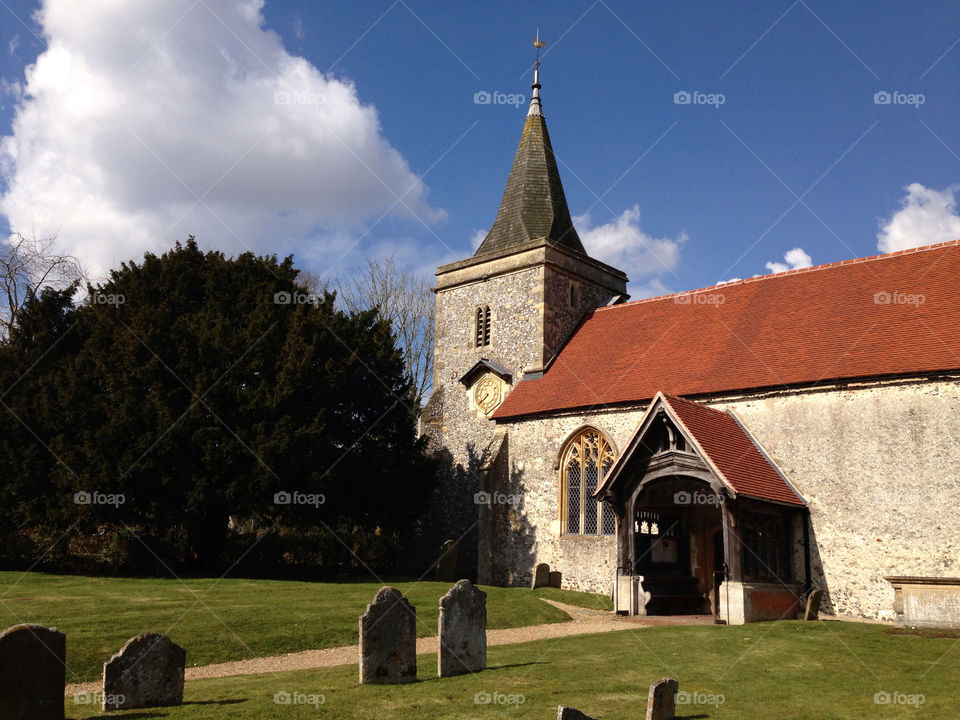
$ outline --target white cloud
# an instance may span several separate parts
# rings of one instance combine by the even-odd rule
[[[482,242],[485,238],[489,231],[490,230],[479,229],[475,229],[471,237],[470,242],[471,250],[475,252],[479,247]]]
[[[767,262],[765,267],[772,273],[784,272],[795,269],[812,267],[812,257],[801,248],[797,247],[790,250],[785,253],[784,258],[785,262],[777,262],[775,261]]]
[[[901,208],[888,219],[880,222],[881,230],[877,235],[879,251],[886,253],[952,240],[960,238],[960,217],[957,213],[956,204],[956,194],[960,189],[960,185],[951,186],[942,191],[927,188],[919,183],[912,183],[904,189],[908,192],[901,200]]]
[[[634,205],[611,222],[594,226],[590,213],[573,218],[574,223],[588,253],[593,257],[626,272],[629,277],[635,280],[627,288],[633,298],[647,297],[671,292],[662,281],[661,276],[672,275],[679,262],[680,252],[688,237],[683,231],[675,238],[655,238],[643,231],[640,226],[640,206]],[[649,278],[644,284],[638,281],[643,278]]]
[[[193,232],[201,242],[229,251],[288,252],[292,236],[306,248],[319,238],[359,235],[364,225],[382,216],[412,217],[413,212],[431,224],[444,216],[427,203],[427,190],[384,136],[374,107],[362,103],[351,81],[322,73],[304,59],[285,52],[279,36],[263,28],[262,0],[168,0],[159,4],[134,0],[46,0],[37,14],[48,47],[26,71],[27,81],[13,121],[13,134],[0,140],[0,173],[8,189],[0,199],[0,210],[15,230],[41,236],[58,233],[65,250],[85,260],[94,274],[148,250],[162,250]]]

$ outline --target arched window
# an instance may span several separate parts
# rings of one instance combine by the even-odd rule
[[[608,505],[597,501],[592,496],[614,462],[615,454],[612,445],[599,431],[586,427],[571,439],[564,453],[561,469],[562,477],[562,525],[564,533],[574,535],[613,535],[617,531],[614,510]]]
[[[476,307],[475,326],[475,347],[481,347],[490,345],[491,325],[491,311],[489,305],[485,305]]]

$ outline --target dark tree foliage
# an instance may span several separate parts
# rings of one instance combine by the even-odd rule
[[[4,530],[41,527],[51,535],[74,528],[87,533],[133,527],[140,536],[183,539],[192,557],[207,567],[222,561],[229,518],[260,528],[328,528],[339,533],[357,527],[379,534],[399,533],[418,517],[432,480],[415,435],[412,387],[390,326],[373,311],[348,314],[335,308],[334,295],[308,296],[290,259],[243,254],[232,260],[217,252],[201,252],[193,238],[159,257],[147,253],[142,263],[125,263],[76,307],[70,299],[76,288],[29,298],[7,344],[0,348],[0,486],[6,502]]]

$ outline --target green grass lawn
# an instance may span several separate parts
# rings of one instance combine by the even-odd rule
[[[100,678],[103,664],[131,637],[148,629],[164,632],[187,649],[190,666],[358,643],[358,618],[382,584],[348,579],[341,582],[306,582],[232,579],[185,579],[102,578],[31,573],[0,572],[0,628],[26,621],[56,627],[67,635],[67,682],[79,682]],[[488,595],[488,627],[492,629],[568,621],[568,615],[538,599],[538,595],[594,608],[610,601],[602,596],[560,590],[484,587]],[[403,591],[417,608],[418,636],[437,635],[438,598],[448,590],[451,584],[428,581],[414,583],[408,578],[392,578],[388,581]]]
[[[419,656],[419,683],[403,686],[359,686],[356,666],[192,682],[187,685],[184,706],[106,714],[67,700],[67,718],[115,717],[208,720],[215,718],[262,720],[324,717],[349,719],[440,720],[459,718],[553,718],[558,704],[568,704],[603,720],[635,720],[644,716],[648,684],[664,676],[678,677],[681,691],[691,693],[702,702],[678,706],[678,717],[741,720],[882,720],[888,718],[957,718],[960,705],[960,646],[957,639],[913,637],[894,634],[883,626],[833,622],[806,624],[790,621],[734,627],[712,626],[658,627],[489,648],[487,670],[476,675],[437,679],[435,656]],[[926,696],[919,706],[874,704],[876,692]],[[295,693],[301,704],[275,704],[276,693]],[[475,704],[477,695],[515,704]]]

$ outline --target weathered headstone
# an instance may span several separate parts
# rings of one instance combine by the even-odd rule
[[[804,620],[807,621],[817,620],[819,616],[819,612],[822,598],[822,590],[819,588],[814,588],[810,593],[807,598],[806,606],[804,616]]]
[[[468,580],[462,578],[439,601],[438,633],[439,637],[438,660],[438,677],[444,677],[475,672],[485,669],[486,661],[486,593],[475,586]]]
[[[172,641],[165,634],[157,632],[144,632],[130,639],[123,646],[103,667],[103,696],[102,707],[104,711],[138,708],[173,706],[182,704],[183,698],[186,650]]]
[[[4,720],[64,720],[65,670],[65,635],[52,628],[31,624],[21,624],[6,629],[0,635],[0,717]]]
[[[416,609],[396,588],[385,586],[379,590],[372,603],[368,605],[366,611],[359,619],[360,645],[360,684],[396,684],[416,682]]]
[[[558,706],[558,711],[557,720],[595,720],[576,709],[564,706]]]
[[[678,691],[678,680],[673,678],[663,678],[650,686],[648,697],[646,720],[671,720],[675,718],[676,704],[676,695]]]
[[[553,588],[561,588],[562,582],[562,571],[550,571],[548,575],[549,577],[549,586]]]
[[[436,568],[435,579],[438,581],[449,582],[453,582],[457,580],[458,543],[453,540],[448,540],[443,543],[441,550],[441,554]]]
[[[545,563],[541,563],[536,566],[533,576],[532,585],[532,589],[549,586],[549,565]]]

